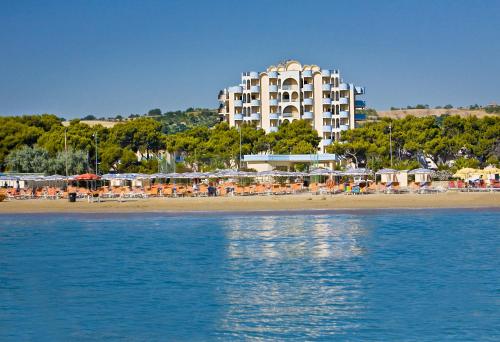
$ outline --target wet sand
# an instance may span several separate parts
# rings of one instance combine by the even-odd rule
[[[376,194],[352,196],[342,195],[312,195],[308,194],[275,196],[218,197],[214,198],[201,197],[195,198],[164,198],[130,199],[120,202],[114,199],[107,199],[100,202],[89,203],[83,199],[78,199],[76,203],[70,203],[66,200],[17,200],[0,202],[0,213],[93,213],[161,212],[237,212],[270,211],[332,210],[381,209],[455,208],[500,208],[500,193],[467,193],[450,192],[437,194],[402,194],[396,195]]]

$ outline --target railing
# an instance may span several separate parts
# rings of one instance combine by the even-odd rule
[[[284,90],[298,90],[298,85],[282,85],[281,89]]]
[[[313,113],[311,112],[304,112],[302,116],[303,119],[313,119]]]
[[[332,113],[328,111],[327,112],[323,112],[323,118],[330,119],[331,119],[332,115]]]

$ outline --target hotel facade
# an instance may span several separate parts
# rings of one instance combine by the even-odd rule
[[[253,123],[258,127],[263,129],[268,133],[277,131],[280,124],[286,121],[292,121],[301,119],[308,120],[322,139],[319,147],[321,152],[334,141],[339,141],[341,132],[347,130],[355,128],[359,122],[365,119],[365,114],[356,114],[356,110],[365,109],[365,102],[356,98],[365,93],[364,87],[355,86],[344,82],[341,78],[338,70],[321,69],[318,65],[303,65],[297,61],[290,60],[268,68],[263,72],[244,72],[239,85],[220,90],[218,99],[220,103],[219,112],[222,120],[228,122],[231,127],[238,126],[245,122]]]

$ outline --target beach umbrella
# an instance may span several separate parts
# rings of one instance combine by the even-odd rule
[[[479,175],[481,174],[481,170],[479,170],[472,168],[463,168],[459,170],[452,176],[456,178],[466,179],[474,175]]]
[[[83,174],[75,176],[74,177],[73,179],[78,181],[83,180],[97,180],[101,179],[101,177],[95,174],[85,173],[87,174]]]
[[[11,181],[20,180],[20,177],[16,176],[5,175],[1,175],[0,177],[0,181]]]
[[[368,169],[364,168],[350,168],[340,173],[341,175],[348,176],[367,176],[372,175],[372,171]]]
[[[327,169],[321,168],[317,168],[310,171],[309,174],[310,175],[314,176],[319,175],[329,176],[330,175],[338,176],[340,173],[339,171]]]
[[[375,173],[379,175],[395,174],[399,172],[398,170],[387,168],[383,168],[385,169],[380,169],[380,170]]]
[[[421,174],[427,174],[431,175],[435,173],[435,171],[430,169],[420,168],[416,169],[414,169],[408,172],[408,174],[412,175]]]
[[[500,174],[500,168],[498,168],[491,166],[489,166],[483,169],[483,174],[492,175],[496,174]]]

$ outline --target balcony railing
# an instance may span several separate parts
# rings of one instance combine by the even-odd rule
[[[277,92],[278,90],[278,86],[276,85],[270,85],[269,88],[269,92]]]
[[[272,120],[278,120],[279,118],[279,113],[270,113],[269,115],[269,119]]]
[[[274,126],[270,126],[272,127],[269,127],[269,132],[272,133],[276,132],[278,131],[278,127]]]
[[[235,100],[234,102],[234,106],[237,107],[242,107],[243,103],[243,101],[241,100]]]
[[[349,90],[349,85],[345,83],[341,83],[341,85],[340,83],[338,89],[342,91],[346,90]]]
[[[271,79],[274,79],[278,77],[278,73],[276,71],[272,71],[268,73],[268,77]]]
[[[327,119],[331,119],[332,117],[332,113],[329,111],[325,111],[327,112],[323,112],[323,118]]]
[[[305,70],[303,71],[302,72],[302,77],[312,77],[312,70]]]
[[[276,99],[270,99],[269,101],[269,105],[272,106],[278,106],[278,100]]]
[[[313,84],[304,84],[303,87],[303,91],[313,91]]]
[[[366,120],[366,114],[362,113],[356,113],[354,116],[355,120],[360,120],[358,121]]]
[[[323,104],[326,105],[331,105],[332,101],[331,98],[323,98],[322,101]]]
[[[233,93],[242,93],[243,90],[241,86],[233,86],[228,88],[228,92]]]
[[[280,88],[283,90],[294,90],[298,91],[298,85],[284,85]]]
[[[344,97],[340,97],[342,98],[339,98],[339,104],[344,105],[349,104],[349,99]]]
[[[304,105],[313,105],[313,98],[305,98],[303,101]]]
[[[341,119],[342,118],[349,118],[349,112],[345,111],[340,111],[339,115]]]
[[[250,88],[250,92],[253,93],[259,93],[260,91],[260,86],[251,86]]]
[[[323,128],[323,132],[331,132],[332,130],[332,126],[330,125],[324,125]]]
[[[322,141],[322,145],[324,146],[328,146],[332,144],[332,139],[323,139]]]
[[[321,70],[321,73],[323,77],[330,77],[331,75],[331,71],[326,69],[322,69],[324,70]]]
[[[365,101],[360,100],[356,100],[355,103],[355,107],[358,108],[364,108],[366,105]]]
[[[251,113],[250,117],[251,119],[251,120],[255,121],[259,121],[261,117],[260,113]]]
[[[303,119],[313,119],[313,113],[311,112],[304,112],[302,116]]]
[[[322,84],[322,90],[325,91],[331,91],[331,86],[332,88],[331,84]]]
[[[254,99],[256,100],[251,100],[251,106],[260,106],[260,100],[258,100]]]
[[[243,120],[243,115],[241,114],[234,114],[234,119],[235,121],[239,121]]]
[[[339,127],[341,131],[344,131],[349,130],[349,125],[340,125],[340,127]]]

